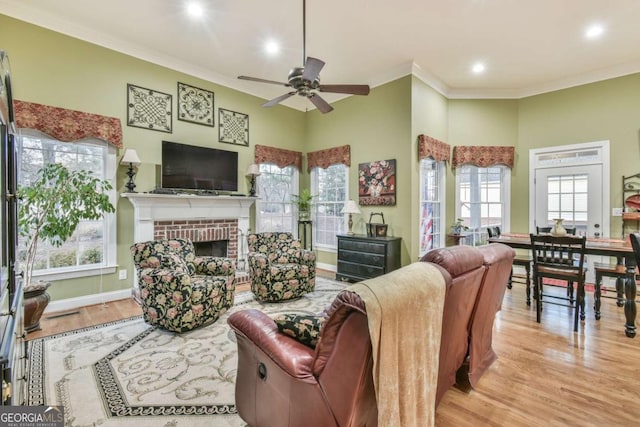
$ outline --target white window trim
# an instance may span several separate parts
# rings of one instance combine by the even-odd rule
[[[333,253],[337,253],[338,251],[337,245],[335,246],[324,244],[319,243],[316,241],[314,241],[314,247],[324,252]],[[345,202],[350,199],[349,190],[349,180],[350,166],[344,165],[345,169],[345,173],[347,178],[346,181],[347,184],[345,190]],[[314,172],[317,167],[312,169],[310,176],[311,180],[311,188],[314,189],[316,188],[316,184],[317,176]],[[348,229],[348,215],[344,214],[343,217],[343,222],[345,233]],[[336,231],[336,235],[338,234]]]
[[[498,166],[502,166],[502,178],[503,184],[501,188],[501,199],[503,200],[502,207],[502,227],[503,232],[509,232],[510,227],[511,181],[511,169],[503,165],[496,165]],[[455,218],[460,217],[461,213],[460,190],[460,176],[456,171],[455,178],[456,178],[455,185]],[[453,225],[453,220],[449,222]]]
[[[438,164],[437,168],[438,172],[439,194],[441,194],[439,214],[440,216],[440,227],[439,231],[441,238],[441,243],[440,247],[445,247],[446,245],[447,230],[446,219],[446,164],[443,160],[442,162],[435,162]],[[424,193],[423,188],[423,182],[421,162],[425,159],[421,159],[419,166],[419,185],[420,197],[418,211],[419,224],[420,224],[422,213],[422,194]],[[418,236],[418,247],[419,259],[427,253],[422,251],[420,246],[421,244],[421,236]]]
[[[103,254],[104,260],[104,265],[78,266],[67,268],[38,270],[33,272],[33,277],[45,281],[49,280],[53,281],[74,278],[94,276],[115,273],[117,266],[117,202],[116,175],[118,163],[117,160],[117,151],[115,147],[107,142],[92,138],[91,141],[95,141],[95,144],[106,144],[107,153],[105,159],[105,179],[109,181],[112,188],[107,194],[112,205],[116,208],[116,212],[105,214],[105,235],[108,236],[108,242],[105,246],[105,250]],[[32,129],[21,129],[20,132],[24,136],[37,138],[56,139],[40,132]]]
[[[255,223],[256,233],[264,232],[259,228],[260,222],[260,212],[261,204],[266,203],[266,201],[264,201],[260,198],[260,194],[257,194],[257,198],[255,202],[255,217],[256,215]],[[292,178],[292,189],[291,187],[292,194],[299,194],[299,189],[300,171],[296,168],[292,166],[293,171],[294,169],[294,174]],[[294,203],[291,203],[292,209],[292,215],[291,232],[296,236],[298,231],[297,222],[298,211]]]

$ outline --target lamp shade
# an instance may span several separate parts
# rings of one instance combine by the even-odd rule
[[[246,176],[258,176],[262,173],[260,173],[259,165],[257,164],[250,164],[248,168],[246,174]]]
[[[120,164],[128,164],[137,165],[141,164],[141,162],[139,158],[135,149],[126,149],[124,154],[120,162]]]
[[[358,206],[354,200],[348,200],[344,205],[344,206],[341,212],[343,214],[360,214],[361,212]]]

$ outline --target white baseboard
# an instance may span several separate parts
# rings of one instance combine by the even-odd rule
[[[47,313],[70,310],[86,306],[104,303],[117,300],[128,298],[132,296],[132,288],[121,290],[77,297],[55,301],[50,302],[44,312]]]
[[[320,269],[329,271],[334,272],[338,271],[337,270],[336,266],[331,264],[321,263],[316,263],[316,267]]]

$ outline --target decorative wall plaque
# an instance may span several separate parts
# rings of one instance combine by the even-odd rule
[[[214,92],[192,86],[178,82],[178,120],[199,124],[212,127],[215,125],[214,120]]]
[[[130,126],[170,133],[172,132],[172,95],[137,86],[128,83],[127,88],[127,124]]]
[[[249,146],[249,115],[220,108],[219,108],[219,141],[226,143]]]

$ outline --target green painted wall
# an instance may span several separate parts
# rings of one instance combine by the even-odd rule
[[[516,204],[528,203],[527,195],[517,190],[521,177],[524,183],[528,178],[528,170],[522,168],[522,161],[527,159],[528,153],[523,154],[518,145],[518,100],[460,100],[456,99],[448,101],[449,123],[449,136],[448,143],[453,146],[469,146],[474,145],[497,146],[516,146],[516,159],[515,166],[512,172],[512,199],[511,203],[512,211],[512,222],[515,218],[513,209]],[[452,225],[455,214],[455,170],[448,165],[447,174],[447,226]],[[512,223],[512,230],[521,230]]]
[[[519,173],[512,188],[512,195],[522,195],[520,199],[512,199],[512,230],[526,230],[529,211],[528,202],[528,154],[530,149],[535,148],[606,140],[610,140],[610,184],[610,207],[622,207],[623,202],[621,189],[622,177],[640,173],[640,73],[522,99],[518,102],[519,110],[518,133]],[[621,217],[610,217],[611,236],[621,236]]]
[[[305,113],[280,106],[270,109],[260,108],[263,100],[228,88],[0,15],[0,46],[9,52],[14,78],[14,96],[19,99],[117,117],[123,122],[124,146],[135,148],[143,161],[136,179],[138,192],[153,189],[155,181],[155,166],[160,163],[160,144],[163,139],[239,152],[240,191],[248,191],[244,170],[252,162],[255,144],[263,144],[306,152],[346,144],[351,144],[350,197],[357,200],[357,169],[359,163],[385,159],[397,159],[397,204],[393,207],[362,207],[363,214],[355,218],[354,230],[362,234],[370,213],[382,211],[389,226],[389,234],[403,237],[402,260],[405,265],[418,257],[418,209],[419,197],[417,135],[424,133],[453,145],[516,145],[516,164],[512,174],[511,230],[526,230],[528,225],[528,153],[530,148],[604,140],[611,140],[611,205],[621,207],[620,176],[639,173],[640,145],[639,131],[640,103],[640,74],[633,75],[517,100],[448,100],[416,77],[408,76],[373,89],[368,97],[353,96],[335,103],[333,113],[324,115],[315,110]],[[172,135],[126,126],[126,84],[130,83],[175,95],[178,81],[214,91],[216,106],[250,114],[250,148],[217,143],[217,129],[174,120]],[[128,288],[131,281],[118,281],[114,275],[56,282],[50,289],[53,300],[95,293],[101,285],[105,291]],[[129,250],[133,233],[133,209],[127,200],[118,202],[118,264],[132,272]],[[447,224],[451,223],[454,213],[454,174],[449,166],[447,173]],[[335,265],[335,253],[319,252],[319,262]],[[612,236],[620,233],[620,219],[611,218]],[[126,179],[124,167],[118,174],[118,189],[122,190]],[[309,176],[305,169],[301,176],[301,187],[309,186]]]
[[[417,140],[421,133],[443,141],[448,141],[448,125],[449,121],[448,100],[438,92],[414,76],[412,79],[411,108],[412,121],[411,126],[411,138],[413,145],[411,149],[411,160],[410,165],[412,194],[410,207],[411,223],[410,260],[414,261],[419,258],[420,196],[419,163]]]
[[[357,181],[359,164],[379,160],[396,159],[397,206],[386,207],[378,206],[371,207],[361,206],[362,215],[355,216],[353,229],[358,234],[365,234],[365,226],[371,212],[383,212],[385,222],[389,224],[388,235],[403,237],[402,256],[403,264],[408,263],[411,244],[411,151],[415,144],[411,138],[411,105],[410,100],[412,78],[406,77],[373,89],[368,97],[353,96],[332,104],[335,110],[328,114],[321,114],[317,110],[307,113],[306,152],[349,144],[351,148],[351,157],[349,198],[358,201]],[[319,252],[318,259],[320,263],[336,264],[336,254],[332,252]]]
[[[166,140],[239,152],[239,191],[248,193],[248,181],[244,176],[247,166],[253,162],[255,144],[262,144],[303,151],[305,122],[303,112],[283,107],[263,109],[261,99],[101,47],[4,16],[0,14],[0,46],[9,53],[12,68],[14,97],[18,99],[120,118],[123,126],[124,148],[135,148],[142,161],[136,178],[137,192],[148,191],[155,187],[155,166],[161,163],[161,141]],[[215,128],[176,120],[176,82],[182,82],[215,92],[215,106],[245,113],[250,116],[250,147],[238,146],[218,142],[217,111]],[[126,126],[127,82],[173,95],[173,134]],[[104,275],[101,280],[105,291],[130,288],[133,269],[129,248],[133,241],[133,208],[127,200],[117,200],[117,246],[119,267],[129,270],[129,280],[117,281],[117,274]],[[99,277],[55,282],[49,289],[53,300],[97,293],[100,281]],[[126,168],[120,167],[118,171],[117,190],[123,191],[126,178]]]

